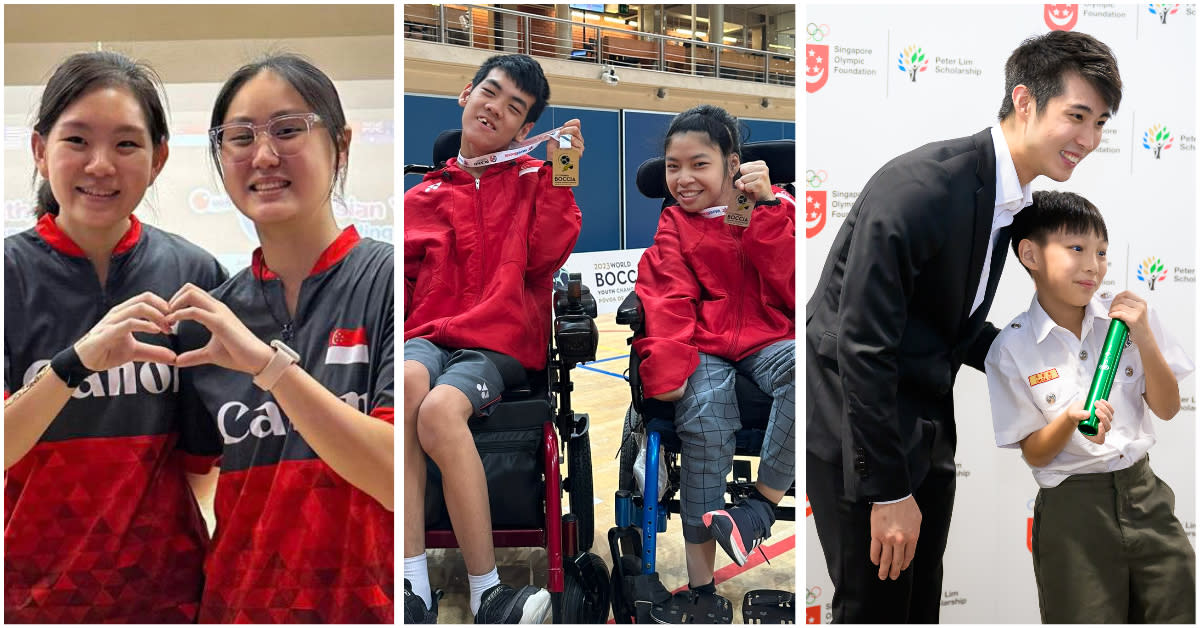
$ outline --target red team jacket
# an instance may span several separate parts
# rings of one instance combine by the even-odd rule
[[[183,471],[204,473],[221,451],[181,420],[181,410],[195,395],[180,379],[180,369],[162,364],[131,362],[85,378],[35,446],[5,473],[4,540],[4,621],[16,623],[191,623],[196,620],[203,581],[202,567],[209,536]],[[107,280],[102,286],[88,258],[47,213],[33,228],[4,239],[4,396],[22,387],[57,353],[85,334],[111,307],[147,290],[168,300],[185,281],[211,290],[227,275],[212,256],[179,237],[141,224],[136,218],[113,253]],[[174,336],[141,335],[142,341],[179,350]]]
[[[653,245],[645,251],[639,263],[635,290],[644,307],[646,337],[635,340],[633,348],[642,360],[641,373],[646,398],[681,387],[699,364],[698,351],[736,362],[777,341],[795,338],[795,201],[784,189],[772,188],[780,203],[755,206],[748,228],[725,225],[723,217],[708,218],[671,206],[662,211]]]
[[[405,340],[421,337],[446,348],[483,348],[513,356],[527,369],[544,369],[549,341],[553,274],[566,261],[581,231],[581,214],[570,188],[552,186],[550,164],[526,156],[489,167],[478,180],[451,160],[446,167],[427,174],[422,182],[404,193]]]

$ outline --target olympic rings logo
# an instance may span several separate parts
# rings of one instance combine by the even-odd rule
[[[806,589],[806,604],[809,605],[813,604],[820,596],[822,592],[820,586],[814,586]]]
[[[831,28],[826,24],[818,25],[814,23],[808,23],[806,28],[808,36],[808,40],[814,42],[819,42],[828,37]]]
[[[819,188],[828,178],[827,172],[823,170],[806,170],[807,187],[812,188]]]

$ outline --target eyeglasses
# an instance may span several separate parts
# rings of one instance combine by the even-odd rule
[[[313,125],[321,122],[320,117],[314,113],[288,114],[275,117],[262,124],[257,125],[246,122],[231,123],[209,129],[210,140],[224,161],[239,163],[251,160],[255,152],[255,146],[258,135],[265,132],[268,139],[268,145],[277,157],[292,156],[302,151],[307,143]]]

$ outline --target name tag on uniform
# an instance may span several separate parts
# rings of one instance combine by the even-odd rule
[[[1030,376],[1029,375],[1028,380],[1031,387],[1056,379],[1059,377],[1056,367]]]
[[[753,205],[744,193],[737,196],[734,206],[727,208],[724,222],[731,225],[743,227],[747,227],[750,221],[750,216],[753,209]]]

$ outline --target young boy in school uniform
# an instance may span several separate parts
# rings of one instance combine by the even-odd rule
[[[425,455],[442,470],[444,492],[453,530],[461,548],[471,590],[470,609],[476,623],[542,623],[550,614],[550,593],[530,584],[517,589],[500,582],[495,561],[486,477],[466,421],[473,416],[488,416],[505,390],[502,376],[485,351],[505,354],[529,370],[544,370],[549,339],[553,271],[559,269],[574,247],[581,229],[581,214],[570,187],[553,187],[550,164],[527,155],[512,143],[524,141],[549,101],[550,90],[540,64],[528,55],[512,54],[487,58],[457,99],[463,109],[460,151],[405,194],[404,257],[405,303],[404,329],[405,623],[436,623],[437,601],[430,587],[424,541]],[[578,118],[565,122],[560,131],[582,155],[583,141]]]
[[[1032,205],[1016,215],[1012,227],[1012,249],[1035,282],[1036,293],[1028,309],[1000,331],[985,360],[997,446],[1020,449],[1040,488],[1035,503],[1032,549],[1042,622],[1047,623],[1195,623],[1195,554],[1174,512],[1174,492],[1151,471],[1147,450],[1155,443],[1152,413],[1167,421],[1180,410],[1179,380],[1192,372],[1194,364],[1143,299],[1131,292],[1095,294],[1106,274],[1108,237],[1103,219],[1094,205],[1075,193],[1035,192]],[[1124,321],[1130,330],[1108,401],[1097,401],[1098,434],[1087,438],[1077,431],[1077,423],[1090,415],[1083,407],[1112,318]]]

